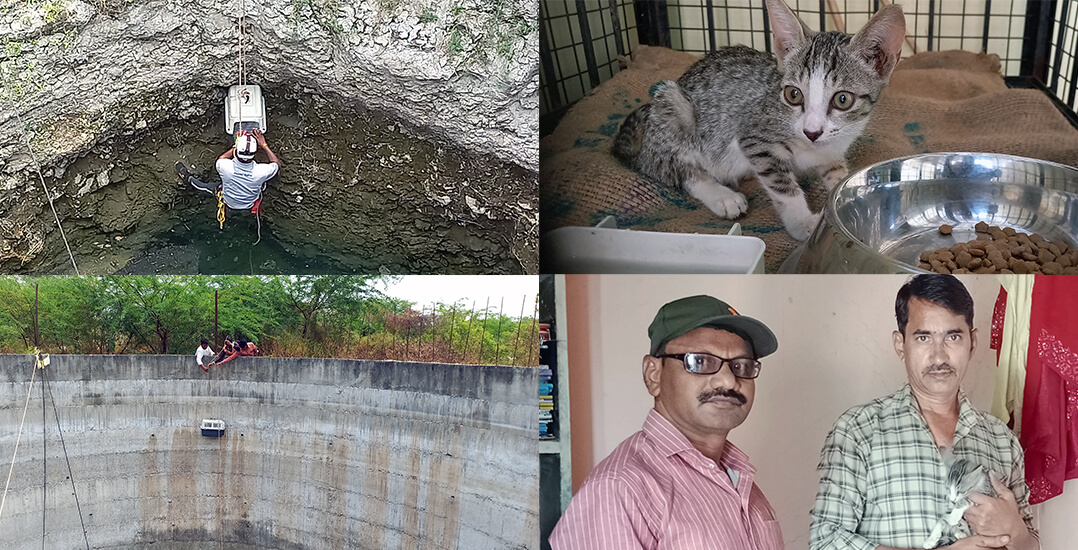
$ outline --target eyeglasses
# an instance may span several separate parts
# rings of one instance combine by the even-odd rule
[[[758,377],[761,367],[760,361],[745,357],[729,359],[701,352],[691,352],[682,354],[665,354],[658,356],[662,358],[669,357],[683,362],[685,370],[694,374],[713,374],[719,372],[724,364],[729,364],[732,373],[736,378],[751,379]]]

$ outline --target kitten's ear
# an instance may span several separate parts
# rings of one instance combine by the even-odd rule
[[[765,0],[766,7],[774,36],[775,52],[780,69],[783,69],[784,61],[788,54],[801,46],[805,41],[807,37],[811,36],[812,32],[782,0]]]
[[[851,40],[851,49],[862,57],[877,73],[882,78],[887,79],[897,64],[901,55],[906,26],[904,16],[900,6],[892,4],[884,7],[872,17],[869,21]]]

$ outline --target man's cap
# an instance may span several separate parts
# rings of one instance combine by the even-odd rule
[[[711,296],[698,295],[679,299],[666,304],[659,309],[647,331],[651,340],[650,355],[657,356],[668,342],[697,328],[706,327],[729,331],[745,339],[753,350],[757,359],[776,352],[778,344],[774,333],[761,321],[740,314],[726,303]]]
[[[236,157],[242,160],[252,160],[257,150],[257,141],[250,135],[243,134],[237,137],[235,146],[236,148]]]

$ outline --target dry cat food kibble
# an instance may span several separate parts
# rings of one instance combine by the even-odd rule
[[[976,239],[949,247],[920,253],[919,268],[945,274],[976,273],[980,274],[1007,273],[1078,274],[1078,249],[1071,249],[1064,241],[1050,242],[1037,233],[1030,235],[1008,227],[991,226],[982,221],[975,225]],[[942,235],[950,235],[954,227],[943,225],[938,229]]]

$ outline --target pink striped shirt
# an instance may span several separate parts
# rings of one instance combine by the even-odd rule
[[[755,470],[744,453],[727,440],[719,465],[703,455],[664,417],[652,409],[642,429],[623,442],[593,469],[559,521],[549,539],[554,550],[603,549],[782,550],[783,542],[779,526],[771,506],[753,481]]]

